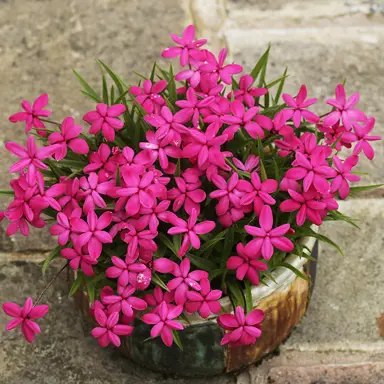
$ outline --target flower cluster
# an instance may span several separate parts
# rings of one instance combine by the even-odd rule
[[[359,98],[357,93],[347,98],[343,84],[336,87],[336,98],[327,100],[332,109],[322,117],[310,110],[318,101],[308,97],[304,84],[296,96],[280,93],[286,76],[267,84],[266,77],[267,60],[260,61],[249,74],[241,74],[243,66],[227,62],[227,50],[222,48],[217,57],[204,47],[206,40],[195,40],[195,28],[189,25],[181,36],[171,35],[176,45],[162,51],[163,58],[179,58],[183,69],[175,75],[155,65],[151,75],[141,84],[128,87],[104,63],[100,63],[114,82],[109,88],[103,80],[102,96],[81,78],[86,94],[98,104],[85,114],[81,125],[68,115],[61,124],[45,119],[52,113],[44,109],[48,102],[48,95],[42,95],[32,104],[22,101],[23,111],[10,116],[11,123],[26,121],[26,147],[13,142],[6,143],[6,149],[20,159],[9,170],[18,176],[10,182],[14,199],[0,217],[9,220],[7,234],[12,235],[19,231],[27,237],[31,227],[42,228],[51,220],[50,233],[57,238],[58,245],[47,261],[61,256],[76,274],[71,293],[79,289],[87,290],[92,304],[91,312],[98,324],[92,333],[102,347],[121,344],[120,336],[128,336],[134,331],[133,320],[138,319],[151,326],[150,337],[161,337],[165,345],[172,346],[176,333],[186,325],[179,316],[196,313],[204,319],[218,317],[218,324],[226,331],[221,344],[247,345],[255,343],[261,335],[260,325],[264,317],[263,311],[246,307],[248,286],[256,286],[292,252],[305,253],[300,237],[317,235],[310,226],[321,225],[325,218],[350,220],[338,212],[337,198],[345,199],[351,191],[350,183],[361,179],[353,170],[361,157],[374,158],[371,142],[381,138],[370,134],[376,121],[356,108]],[[12,302],[2,305],[6,314],[13,317],[7,329],[20,325],[29,343],[40,330],[34,319],[45,315],[48,306],[34,306],[29,298],[22,309]],[[234,305],[234,314],[222,313],[220,298],[228,294]],[[344,154],[349,148],[353,152],[343,159]],[[83,132],[82,125],[89,127],[88,134]]]

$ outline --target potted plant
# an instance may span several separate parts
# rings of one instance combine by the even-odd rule
[[[188,26],[181,36],[171,35],[176,45],[163,51],[163,58],[178,58],[183,69],[175,74],[172,65],[166,70],[155,63],[149,78],[142,76],[138,85],[129,86],[103,62],[98,62],[103,73],[101,93],[93,88],[75,71],[85,93],[97,106],[83,116],[84,124],[90,126],[87,135],[70,115],[60,123],[49,120],[48,97],[45,93],[32,103],[22,101],[23,111],[10,116],[11,123],[26,122],[26,146],[11,142],[5,148],[20,159],[9,170],[17,177],[10,182],[11,190],[1,192],[15,198],[0,216],[10,221],[6,233],[28,236],[30,227],[43,228],[49,221],[51,234],[58,237],[58,245],[44,262],[43,273],[53,259],[61,258],[66,261],[59,273],[68,267],[72,274],[71,296],[75,294],[85,316],[92,315],[94,326],[91,333],[102,348],[112,344],[135,361],[162,372],[190,375],[231,371],[258,360],[284,340],[305,312],[309,297],[311,277],[305,262],[314,260],[312,253],[316,239],[329,243],[341,252],[337,245],[315,229],[326,220],[340,220],[355,225],[352,219],[339,212],[336,199],[377,186],[349,187],[361,178],[353,169],[361,158],[373,159],[374,155],[370,142],[381,138],[369,135],[376,121],[356,108],[359,98],[357,92],[347,99],[343,84],[336,86],[336,98],[327,100],[331,111],[320,117],[309,109],[318,101],[308,97],[304,84],[295,97],[282,92],[288,72],[273,81],[266,79],[269,47],[249,74],[241,74],[243,68],[237,64],[225,64],[227,49],[222,49],[217,57],[204,47],[206,40],[195,40],[194,26]],[[29,297],[22,308],[16,303],[3,303],[3,310],[12,318],[6,327],[8,331],[19,326],[28,342],[41,331],[35,320],[47,314],[48,306],[40,304],[41,296],[34,302]]]

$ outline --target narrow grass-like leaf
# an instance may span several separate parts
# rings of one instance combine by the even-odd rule
[[[362,192],[376,189],[381,187],[384,186],[384,184],[378,184],[374,185],[362,186],[351,187],[350,190],[350,195],[354,195],[354,194]]]
[[[69,293],[69,296],[73,296],[81,287],[83,282],[83,276],[82,272],[78,272],[76,280],[73,282]]]
[[[252,70],[250,74],[252,77],[254,81],[255,81],[262,70],[266,64],[267,63],[270,49],[270,45],[268,45],[268,47],[264,54],[261,57]]]
[[[246,309],[246,313],[250,313],[253,309],[252,290],[251,292],[252,287],[251,283],[247,280],[244,280],[245,286],[245,299]]]
[[[278,266],[282,267],[286,267],[285,268],[289,269],[299,277],[311,283],[311,279],[310,279],[300,271],[296,268],[290,264],[285,262],[283,262]]]
[[[287,74],[287,69],[286,67],[282,77],[281,76],[281,80],[275,96],[273,104],[276,105],[278,103],[282,93],[286,78],[288,77]]]
[[[56,246],[51,252],[45,259],[43,264],[42,271],[43,275],[44,275],[51,261],[59,257],[61,248],[60,246]]]
[[[208,271],[208,272],[213,271],[217,269],[217,265],[211,261],[202,257],[190,254],[186,255],[191,262],[191,263],[198,268]]]
[[[178,346],[181,351],[184,351],[184,349],[178,333],[177,331],[173,330],[172,329],[173,339],[174,340],[176,345]]]
[[[97,100],[97,102],[101,102],[100,96],[99,95],[84,79],[80,74],[73,69],[73,71],[75,75],[84,89],[85,92]]]
[[[169,290],[167,286],[160,278],[155,272],[152,272],[152,276],[151,281],[166,291],[170,291]]]

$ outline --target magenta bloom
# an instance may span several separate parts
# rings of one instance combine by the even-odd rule
[[[372,147],[368,142],[373,141],[381,140],[381,136],[369,136],[369,134],[373,128],[376,120],[372,117],[367,120],[363,126],[361,126],[357,123],[353,123],[353,127],[356,134],[357,139],[359,141],[354,148],[353,155],[358,155],[363,151],[366,156],[369,160],[373,160],[374,156],[374,151]]]
[[[261,140],[264,136],[263,128],[270,130],[272,127],[272,122],[267,116],[261,115],[257,115],[259,108],[257,107],[251,107],[246,111],[243,103],[237,100],[236,100],[231,103],[230,109],[231,108],[232,115],[225,115],[221,117],[221,121],[225,123],[231,125],[223,131],[224,134],[228,134],[230,140],[234,135],[242,126],[252,138],[256,139],[260,136]]]
[[[290,224],[284,224],[273,229],[273,218],[272,211],[269,205],[265,205],[262,209],[259,218],[260,227],[245,225],[244,228],[247,233],[257,238],[252,240],[246,245],[247,251],[256,254],[261,251],[261,253],[264,259],[269,260],[272,256],[274,252],[274,247],[284,252],[291,252],[294,248],[293,242],[284,236],[290,229]]]
[[[358,156],[354,155],[349,157],[343,162],[341,160],[338,156],[334,156],[333,159],[334,164],[337,170],[338,174],[332,181],[331,186],[331,192],[334,193],[338,191],[341,199],[345,199],[349,194],[350,188],[348,182],[356,182],[360,180],[360,176],[350,173],[353,167],[357,164],[358,160]]]
[[[114,279],[118,278],[117,282],[119,286],[126,287],[130,282],[134,282],[137,276],[137,273],[143,272],[148,268],[144,264],[136,262],[137,258],[129,258],[127,255],[124,261],[116,256],[112,256],[111,260],[114,266],[108,268],[105,273],[108,278]]]
[[[94,274],[93,268],[92,266],[97,264],[97,259],[94,259],[87,254],[84,254],[82,247],[75,243],[72,248],[65,248],[61,250],[61,256],[69,260],[69,265],[72,269],[76,271],[80,266],[83,273],[88,276],[93,276]]]
[[[227,134],[217,136],[220,127],[217,125],[211,124],[207,129],[205,133],[197,129],[190,129],[190,134],[192,142],[186,145],[183,150],[183,156],[189,159],[196,156],[198,166],[201,170],[207,163],[211,163],[220,167],[226,167],[225,160],[223,153],[220,150],[220,146],[226,142],[228,138]]]
[[[321,212],[326,208],[326,204],[317,200],[317,191],[312,188],[310,190],[301,194],[288,188],[288,192],[291,198],[284,201],[280,204],[280,210],[283,212],[289,212],[298,211],[296,218],[296,222],[298,226],[303,226],[307,218],[313,223],[319,226],[322,222]]]
[[[239,176],[235,171],[226,182],[222,176],[216,175],[212,180],[213,184],[220,189],[214,191],[210,193],[210,198],[220,200],[216,206],[216,212],[218,216],[224,215],[232,206],[237,209],[241,209],[240,198],[236,192],[236,188],[239,181]]]
[[[243,68],[241,65],[235,64],[224,65],[225,60],[227,55],[227,49],[223,48],[219,53],[217,60],[213,53],[206,51],[206,63],[202,64],[198,69],[203,73],[217,73],[220,77],[220,78],[224,83],[229,85],[232,84],[232,76],[241,72],[242,72]]]
[[[244,164],[238,159],[234,157],[232,160],[235,166],[239,169],[245,172],[249,172],[250,173],[258,166],[259,162],[259,157],[254,155],[249,155],[247,159]]]
[[[169,272],[176,277],[167,283],[168,290],[174,291],[176,305],[184,305],[187,299],[187,294],[189,287],[197,291],[202,290],[198,282],[198,281],[209,278],[207,271],[197,270],[190,272],[190,261],[188,258],[184,258],[180,263],[180,265],[174,264],[172,270]],[[157,262],[159,264],[159,260],[164,264],[163,268],[166,268],[166,265],[162,259],[159,258]]]
[[[97,174],[93,172],[87,178],[83,176],[80,180],[80,187],[84,190],[80,192],[79,195],[82,199],[85,199],[83,209],[85,214],[87,214],[95,209],[95,207],[105,208],[108,206],[101,195],[108,195],[113,192],[115,185],[113,181],[100,182]]]
[[[30,343],[34,342],[35,333],[40,334],[40,328],[38,324],[33,320],[44,317],[49,310],[48,305],[39,305],[33,306],[33,300],[29,297],[22,308],[15,303],[11,302],[4,303],[2,306],[3,311],[9,316],[14,318],[8,322],[5,328],[8,331],[13,329],[20,325],[23,334],[26,340]]]
[[[183,311],[183,306],[180,305],[175,307],[168,307],[167,303],[163,301],[160,305],[159,308],[158,314],[151,313],[143,315],[142,320],[144,323],[154,325],[151,330],[150,336],[154,338],[160,335],[162,340],[166,346],[170,347],[173,343],[173,339],[172,330],[183,330],[184,328],[181,323],[175,320]]]
[[[223,314],[216,320],[221,327],[229,332],[225,334],[221,342],[221,345],[229,344],[240,345],[247,345],[254,344],[261,335],[260,325],[264,318],[264,311],[257,309],[251,311],[246,317],[243,309],[239,305],[235,310],[235,314]]]
[[[174,58],[180,56],[180,65],[184,67],[188,64],[189,60],[190,52],[196,50],[205,44],[208,41],[205,39],[195,40],[195,27],[192,25],[190,25],[185,28],[182,37],[180,37],[174,34],[170,35],[172,39],[178,46],[164,49],[162,53],[162,57],[167,58]]]
[[[192,213],[189,218],[187,222],[179,218],[177,218],[171,223],[175,226],[168,230],[168,234],[174,235],[185,233],[181,247],[178,254],[181,257],[185,255],[191,245],[195,249],[200,249],[200,240],[198,235],[206,234],[212,231],[215,227],[215,222],[211,221],[204,221],[200,223],[196,224],[197,220],[197,213],[195,209],[192,209]]]
[[[54,156],[57,161],[61,160],[65,158],[67,154],[67,145],[74,153],[81,154],[87,154],[89,151],[89,147],[87,143],[84,139],[78,137],[83,127],[76,125],[73,117],[66,117],[63,121],[60,127],[62,133],[56,132],[49,135],[48,140],[49,144],[56,144],[57,148],[54,154]]]
[[[56,219],[58,224],[55,224],[51,227],[50,232],[53,236],[58,236],[58,242],[60,246],[64,246],[70,239],[73,243],[76,240],[77,236],[76,232],[73,227],[73,223],[72,222],[73,218],[80,218],[82,212],[80,207],[72,211],[72,212],[69,218],[65,213],[61,212],[58,213]]]
[[[42,109],[48,104],[48,94],[43,94],[34,101],[32,107],[26,99],[22,101],[21,105],[25,112],[19,112],[9,117],[9,121],[13,123],[25,121],[26,125],[26,134],[33,128],[45,128],[44,123],[38,117],[48,117],[51,115],[51,111]],[[46,132],[42,131],[38,131],[41,136],[46,136]]]
[[[108,317],[101,309],[95,309],[94,314],[96,320],[100,327],[96,327],[91,331],[91,335],[98,340],[99,345],[104,348],[108,346],[111,343],[117,347],[119,347],[121,343],[119,336],[128,336],[133,332],[133,327],[128,325],[118,324],[119,318],[119,313],[115,312],[111,313]]]
[[[72,231],[80,234],[74,242],[80,246],[87,246],[89,254],[93,259],[97,259],[101,255],[103,243],[112,243],[113,239],[109,233],[103,230],[111,224],[112,218],[112,212],[105,212],[98,218],[94,211],[90,211],[87,215],[87,222],[77,217],[71,219]]]
[[[254,213],[259,216],[262,208],[264,204],[273,205],[277,202],[269,195],[277,191],[278,185],[277,181],[272,179],[268,179],[263,181],[262,182],[257,172],[252,172],[251,177],[251,183],[245,180],[241,180],[238,182],[237,189],[246,193],[241,197],[240,204],[245,205],[253,204]]]
[[[333,126],[341,120],[343,124],[348,131],[352,128],[352,122],[359,121],[365,121],[366,117],[364,113],[353,107],[359,102],[360,97],[359,93],[355,93],[347,99],[344,87],[342,84],[338,84],[335,89],[336,99],[327,99],[326,103],[337,109],[334,111],[329,113],[323,120],[323,126]]]
[[[220,313],[222,308],[219,300],[222,295],[222,290],[211,290],[209,279],[205,278],[200,280],[200,286],[201,288],[199,292],[193,291],[188,291],[186,295],[188,300],[185,304],[186,311],[191,313],[198,312],[202,318],[206,318],[212,313],[216,314]]]
[[[100,103],[96,105],[96,110],[87,113],[83,116],[83,120],[91,124],[91,129],[90,127],[89,133],[93,134],[97,134],[101,130],[104,137],[109,141],[114,141],[115,137],[115,130],[119,130],[123,128],[124,124],[122,121],[116,118],[125,112],[126,108],[123,104],[118,104],[108,107],[108,105]]]
[[[228,99],[231,99],[233,94],[235,99],[243,103],[250,108],[255,107],[255,98],[262,96],[268,93],[268,90],[265,88],[252,88],[254,81],[251,75],[245,75],[240,78],[239,85],[239,89],[235,90],[228,94]]]
[[[27,180],[30,185],[34,185],[36,181],[36,175],[37,169],[47,170],[48,166],[41,161],[51,156],[57,149],[56,145],[48,146],[38,149],[37,148],[35,143],[34,136],[30,135],[32,136],[28,136],[26,147],[24,147],[17,143],[13,142],[8,142],[4,145],[8,151],[20,158],[21,159],[12,165],[9,171],[12,173],[24,171],[23,170],[28,167],[27,176]]]
[[[172,306],[171,304],[174,300],[174,292],[168,292],[170,291],[163,292],[163,290],[158,286],[156,286],[153,291],[153,294],[147,294],[143,295],[143,299],[147,302],[148,305],[153,307],[153,308],[150,313],[158,313],[160,306],[160,305],[163,301],[168,304],[168,307],[171,308]]]
[[[161,95],[158,95],[167,87],[167,83],[165,80],[161,80],[152,85],[152,81],[146,79],[143,83],[143,87],[135,86],[130,87],[130,93],[134,95],[136,99],[142,106],[145,111],[150,114],[153,113],[159,113],[161,108],[165,103],[165,101]]]
[[[188,120],[191,119],[193,127],[197,128],[199,123],[200,113],[200,109],[207,107],[214,102],[215,98],[214,96],[209,96],[201,100],[197,98],[195,90],[193,88],[189,88],[186,93],[186,100],[180,100],[175,103],[178,107],[182,108],[185,114],[189,116]]]
[[[251,251],[241,243],[238,243],[236,247],[237,252],[238,256],[231,256],[228,260],[226,265],[229,270],[236,270],[236,278],[239,280],[244,280],[245,276],[253,285],[259,285],[259,280],[258,271],[265,271],[269,268],[266,264],[259,260],[261,255],[260,250],[257,254]]]
[[[147,303],[142,299],[132,296],[135,292],[136,288],[132,286],[125,287],[121,286],[117,286],[118,295],[105,296],[103,300],[104,303],[110,305],[109,310],[115,312],[123,312],[123,314],[129,317],[133,316],[135,310],[144,311],[147,307]]]
[[[110,177],[114,175],[118,165],[110,160],[111,151],[107,144],[103,143],[98,147],[97,152],[92,152],[89,156],[89,164],[84,167],[84,173],[88,173],[98,171],[99,178],[106,179],[112,178]]]
[[[306,193],[313,184],[316,190],[322,193],[326,193],[329,189],[329,183],[326,179],[335,177],[337,173],[334,169],[328,166],[325,160],[326,154],[323,152],[318,151],[308,158],[300,152],[296,152],[295,167],[288,170],[285,175],[288,179],[297,180],[303,179],[303,188]]]
[[[140,210],[140,214],[142,215],[140,219],[146,221],[146,225],[152,233],[156,233],[159,223],[159,219],[163,221],[163,218],[167,216],[170,212],[166,210],[169,208],[171,202],[168,200],[164,200],[159,203],[151,208],[146,208],[142,207]]]
[[[318,123],[320,119],[317,115],[312,112],[306,109],[317,102],[317,98],[307,99],[307,90],[305,85],[302,85],[299,92],[295,98],[287,94],[282,95],[284,102],[291,108],[285,109],[286,118],[289,119],[293,118],[293,123],[297,129],[300,125],[302,118],[307,121],[314,124]]]
[[[192,210],[195,209],[198,215],[200,214],[200,204],[204,201],[206,197],[206,193],[201,189],[198,188],[202,185],[200,181],[193,183],[189,183],[185,181],[191,180],[184,171],[183,177],[175,177],[177,188],[170,189],[167,193],[167,197],[172,200],[174,200],[173,205],[173,211],[177,212],[184,206],[185,211],[190,215],[192,214]]]

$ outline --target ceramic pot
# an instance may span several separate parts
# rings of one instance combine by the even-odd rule
[[[305,280],[296,276],[292,271],[286,268],[277,268],[272,274],[274,281],[269,278],[266,282],[267,286],[262,285],[253,287],[252,291],[253,303],[254,308],[262,309],[265,313],[265,318],[262,324],[262,334],[255,345],[238,347],[227,345],[221,347],[220,343],[224,332],[217,324],[215,315],[205,320],[195,314],[188,317],[189,323],[184,322],[185,330],[179,333],[184,350],[182,351],[175,345],[169,348],[164,345],[159,338],[148,340],[151,327],[138,321],[131,337],[122,337],[121,353],[128,357],[136,363],[155,371],[181,376],[213,375],[238,370],[243,367],[256,362],[269,353],[273,351],[288,337],[292,330],[299,322],[306,311],[316,275],[316,263],[292,254],[287,257],[286,262],[313,279],[311,285]],[[77,307],[81,309],[84,317],[93,322],[89,315],[89,301],[85,292],[81,291],[74,296]],[[317,244],[313,238],[303,239],[307,247],[312,250],[312,257],[317,258],[318,248]],[[225,312],[230,312],[232,307],[228,297],[222,297],[221,303]]]

